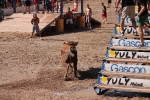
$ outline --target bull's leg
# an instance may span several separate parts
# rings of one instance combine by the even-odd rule
[[[77,63],[74,63],[74,76],[77,77]]]
[[[67,79],[67,77],[69,69],[69,64],[66,64],[65,68],[66,66],[66,74],[64,76],[65,79]]]

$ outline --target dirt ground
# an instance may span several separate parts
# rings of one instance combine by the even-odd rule
[[[113,32],[114,25],[117,21],[117,16],[114,12],[114,3],[111,7],[107,9],[108,13],[108,23],[103,25],[100,29],[100,27],[94,26],[92,30],[88,30],[82,29],[84,30],[79,31],[80,29],[75,32],[66,32],[63,34],[57,34],[53,33],[53,35],[44,37],[44,40],[40,40],[36,35],[31,42],[29,39],[29,33],[13,32],[1,32],[0,35],[0,100],[150,100],[148,96],[140,96],[136,95],[132,97],[123,96],[127,94],[125,93],[121,94],[113,92],[109,92],[104,95],[97,95],[92,87],[97,83],[97,77],[98,73],[101,69],[102,59],[105,58],[106,47],[109,46],[109,41]],[[61,58],[60,53],[61,47],[64,41],[70,40],[77,41],[79,37],[79,43],[77,47],[78,53],[78,72],[79,78],[75,78],[70,75],[71,81],[64,81],[63,78],[66,69],[62,67],[61,62]],[[101,15],[100,17],[101,9],[101,2],[105,2],[105,6],[107,1],[108,0],[84,0],[84,9],[86,4],[89,4],[93,10],[93,17],[101,22]],[[66,7],[73,4],[69,3],[65,5]]]

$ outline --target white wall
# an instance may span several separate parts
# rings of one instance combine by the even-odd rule
[[[9,15],[13,14],[13,9],[3,9],[5,17],[7,15]],[[20,7],[17,7],[16,9],[16,13],[23,13],[24,11],[24,6]],[[39,6],[39,10],[42,10],[43,6],[41,3]],[[34,6],[31,6],[30,9],[32,13],[34,10]]]

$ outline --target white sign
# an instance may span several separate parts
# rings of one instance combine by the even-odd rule
[[[121,58],[134,59],[143,59],[150,60],[150,52],[143,52],[129,51],[118,51],[112,50],[108,50],[108,54],[109,52],[108,56],[112,58]]]
[[[133,34],[134,28],[132,27],[127,26],[129,27],[124,27],[124,34]],[[148,35],[150,32],[148,28],[143,28],[143,31],[144,35]],[[118,34],[121,30],[121,28],[120,27],[116,27],[116,34]],[[136,29],[138,32],[138,27]]]
[[[113,46],[127,46],[138,47],[139,43],[140,45],[140,40],[132,39],[116,39],[112,38],[112,42],[111,40]],[[145,47],[149,47],[150,45],[150,40],[144,40],[144,43]]]
[[[137,79],[125,78],[115,78],[105,77],[101,77],[101,83],[104,84],[110,85],[121,86],[127,86],[142,87],[150,87],[150,80],[141,79]]]
[[[149,74],[150,74],[150,66],[136,65],[121,64],[120,64],[104,64],[103,68],[104,66],[104,70],[114,72],[122,72],[135,73]]]

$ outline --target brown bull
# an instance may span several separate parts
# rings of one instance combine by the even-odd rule
[[[62,61],[62,65],[66,68],[66,72],[64,76],[65,79],[67,79],[67,78],[69,67],[74,68],[74,76],[77,77],[77,60],[78,62],[77,53],[76,47],[78,43],[79,42],[67,41],[69,42],[64,42],[63,46],[61,50]]]

